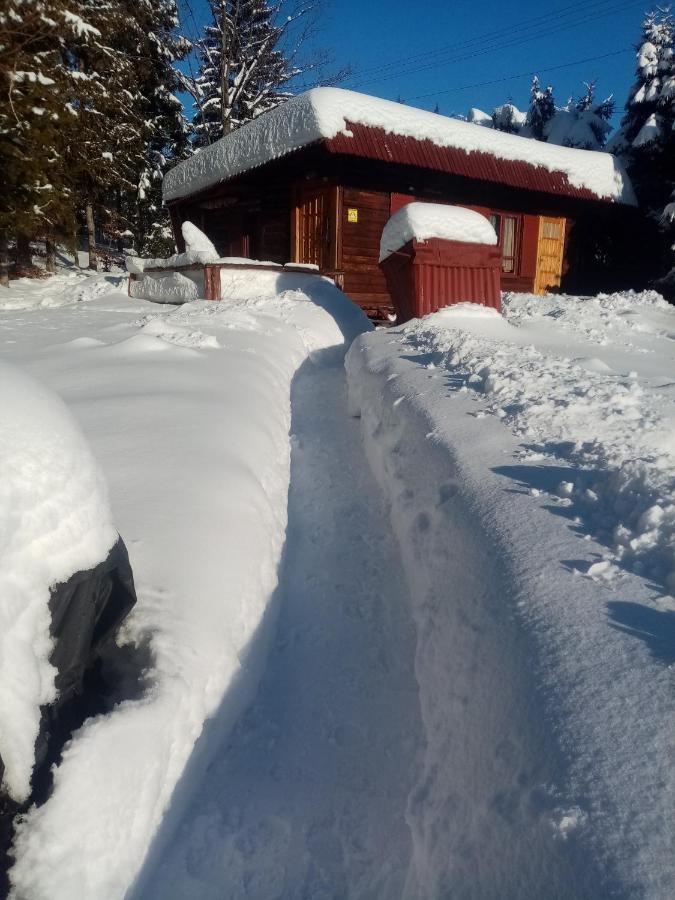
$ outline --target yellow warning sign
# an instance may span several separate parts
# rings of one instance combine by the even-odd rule
[[[348,212],[347,218],[349,223],[358,223],[358,208],[348,208],[347,214]]]

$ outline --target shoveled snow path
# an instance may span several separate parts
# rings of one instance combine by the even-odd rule
[[[410,832],[405,820],[407,800],[415,779],[422,732],[414,668],[415,638],[403,573],[386,509],[363,452],[358,421],[347,416],[343,365],[319,365],[308,361],[296,377],[293,394],[293,443],[288,535],[281,575],[278,629],[258,695],[193,792],[188,810],[173,835],[162,834],[138,883],[134,898],[205,898],[401,897],[411,854]]]

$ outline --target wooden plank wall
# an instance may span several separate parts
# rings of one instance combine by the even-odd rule
[[[342,256],[340,268],[345,270],[344,291],[365,309],[376,314],[378,309],[383,316],[393,308],[387,289],[386,280],[378,265],[381,233],[390,215],[390,194],[386,192],[367,191],[344,187],[342,194],[341,226],[342,236]],[[348,212],[351,208],[358,211],[358,222],[348,221]]]

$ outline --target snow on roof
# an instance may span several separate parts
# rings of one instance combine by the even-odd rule
[[[330,140],[341,134],[351,137],[347,123],[382,129],[389,134],[429,141],[438,146],[486,154],[508,161],[517,161],[566,175],[572,186],[592,192],[596,197],[634,205],[635,199],[631,185],[620,163],[609,153],[568,148],[488,129],[479,129],[469,123],[344,89],[324,87],[316,88],[291,99],[206,148],[201,150],[166,174],[163,185],[164,202],[188,196],[320,140]]]
[[[423,241],[432,238],[493,245],[497,244],[496,232],[487,218],[476,211],[460,207],[429,203],[413,202],[402,207],[390,218],[383,229],[380,246],[380,262],[412,239]]]

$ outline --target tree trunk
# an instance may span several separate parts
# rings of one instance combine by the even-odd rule
[[[30,241],[27,235],[23,233],[18,233],[16,240],[16,258],[18,266],[29,268],[32,266],[32,258],[31,254]]]
[[[55,246],[51,235],[47,236],[45,241],[46,257],[46,271],[52,274],[56,273],[55,252]]]
[[[122,221],[122,199],[121,188],[117,185],[116,193],[117,227],[119,231]],[[122,253],[123,249],[123,240],[121,236],[118,236],[116,240],[116,245],[118,253]],[[137,210],[139,205],[137,199],[136,204]]]
[[[98,263],[96,245],[94,217],[93,212],[93,204],[88,200],[86,204],[86,218],[88,237],[89,269],[98,270]]]
[[[0,286],[9,287],[9,259],[7,233],[5,230],[0,230]]]
[[[221,73],[221,119],[223,135],[229,134],[232,130],[231,113],[229,102],[230,35],[229,32],[230,28],[227,13],[227,3],[223,2],[221,9],[222,13],[221,22],[221,56],[220,61]]]

